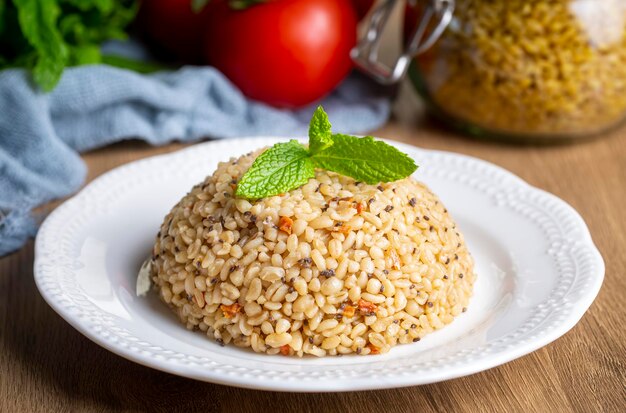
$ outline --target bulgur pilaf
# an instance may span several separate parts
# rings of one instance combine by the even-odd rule
[[[156,239],[152,260],[152,279],[161,297],[190,329],[199,329],[220,343],[252,348],[256,352],[301,356],[308,354],[319,356],[354,353],[363,355],[385,353],[395,344],[416,342],[427,334],[448,324],[468,306],[475,278],[472,260],[462,236],[442,203],[425,185],[410,178],[378,185],[368,185],[338,174],[321,170],[303,186],[284,194],[253,201],[236,198],[234,194],[238,181],[262,150],[220,164],[215,173],[193,188],[166,216]]]

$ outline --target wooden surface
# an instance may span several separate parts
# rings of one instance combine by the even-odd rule
[[[363,413],[378,412],[449,412],[528,411],[625,412],[626,406],[626,127],[598,139],[573,145],[544,147],[507,145],[471,140],[442,130],[423,119],[412,103],[397,107],[395,119],[374,134],[428,148],[454,151],[479,157],[508,169],[534,185],[556,194],[574,206],[585,219],[606,263],[606,278],[598,298],[575,328],[555,342],[525,357],[479,374],[432,385],[389,390],[335,394],[284,394],[245,390],[198,382],[163,373],[129,362],[101,348],[78,333],[49,308],[37,292],[33,279],[33,242],[13,255],[0,259],[0,412],[108,411],[193,412],[262,412],[266,410],[308,412],[342,411]],[[90,180],[104,172],[129,161],[181,148],[179,144],[156,148],[130,141],[86,154]]]

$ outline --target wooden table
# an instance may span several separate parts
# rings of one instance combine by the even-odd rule
[[[412,105],[401,105],[395,119],[374,134],[424,147],[454,151],[475,156],[505,167],[534,185],[556,194],[574,206],[585,219],[606,262],[606,279],[597,299],[577,326],[557,341],[525,357],[479,374],[437,384],[389,390],[335,394],[288,394],[245,390],[199,382],[159,372],[133,363],[106,351],[78,333],[49,308],[37,292],[33,279],[33,242],[18,252],[0,260],[0,412],[39,411],[43,412],[64,411],[89,412],[94,411],[206,412],[221,411],[229,413],[275,411],[319,412],[336,411],[367,413],[378,411],[409,412],[567,411],[588,412],[626,412],[626,206],[626,127],[598,139],[573,145],[544,147],[507,145],[471,140],[439,129],[422,118]],[[112,146],[86,154],[90,180],[108,170],[129,161],[181,148],[179,143],[155,149],[137,141]]]

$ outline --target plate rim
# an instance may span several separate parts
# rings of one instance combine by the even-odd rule
[[[513,173],[497,165],[465,154],[420,148],[409,144],[383,139],[399,148],[437,156],[457,158],[461,161],[473,163],[503,177],[525,192],[533,193],[556,204],[568,217],[582,236],[577,243],[590,254],[594,266],[587,271],[593,273],[593,282],[577,301],[570,314],[555,327],[541,336],[511,349],[490,354],[488,358],[448,367],[443,372],[433,372],[426,377],[411,375],[395,375],[388,380],[382,379],[372,385],[371,379],[353,379],[345,387],[338,385],[339,379],[332,382],[316,380],[284,380],[279,382],[275,380],[261,381],[257,378],[220,373],[207,369],[200,374],[186,364],[160,360],[136,350],[114,344],[92,328],[58,300],[45,285],[46,264],[43,253],[50,231],[54,230],[54,224],[64,211],[88,196],[91,188],[128,172],[171,157],[182,157],[188,152],[197,151],[199,147],[217,146],[226,142],[232,145],[242,143],[251,144],[251,140],[262,141],[285,141],[284,137],[256,136],[204,142],[171,152],[148,157],[121,165],[100,175],[52,211],[41,226],[35,242],[34,267],[34,276],[37,287],[44,300],[69,324],[92,341],[112,352],[129,360],[151,368],[194,379],[245,388],[276,391],[319,392],[333,392],[393,388],[432,383],[464,376],[489,369],[521,357],[554,341],[572,329],[584,315],[599,293],[605,274],[605,265],[600,252],[593,242],[589,229],[580,214],[569,204],[551,193],[531,185]]]

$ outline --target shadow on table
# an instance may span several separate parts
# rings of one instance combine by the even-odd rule
[[[161,412],[261,412],[271,409],[280,411],[317,412],[334,411],[367,413],[375,411],[442,411],[454,406],[446,395],[464,391],[463,379],[435,385],[380,391],[327,394],[309,394],[277,393],[247,390],[200,382],[157,371],[128,361],[109,352],[90,341],[72,328],[47,305],[36,289],[31,270],[24,273],[7,273],[0,275],[0,316],[5,318],[0,336],[0,344],[7,366],[0,365],[0,371],[8,371],[5,384],[0,376],[0,394],[15,385],[8,382],[21,383],[20,394],[32,395],[26,400],[9,401],[20,407],[27,401],[40,408],[43,401],[46,411],[53,411],[55,405],[73,411],[92,411],[123,410]],[[32,268],[22,263],[32,260],[32,244],[21,252],[5,259],[9,261],[7,268],[18,268],[17,261],[21,261],[21,268]],[[491,381],[495,377],[483,377]],[[9,393],[12,398],[18,395]]]

